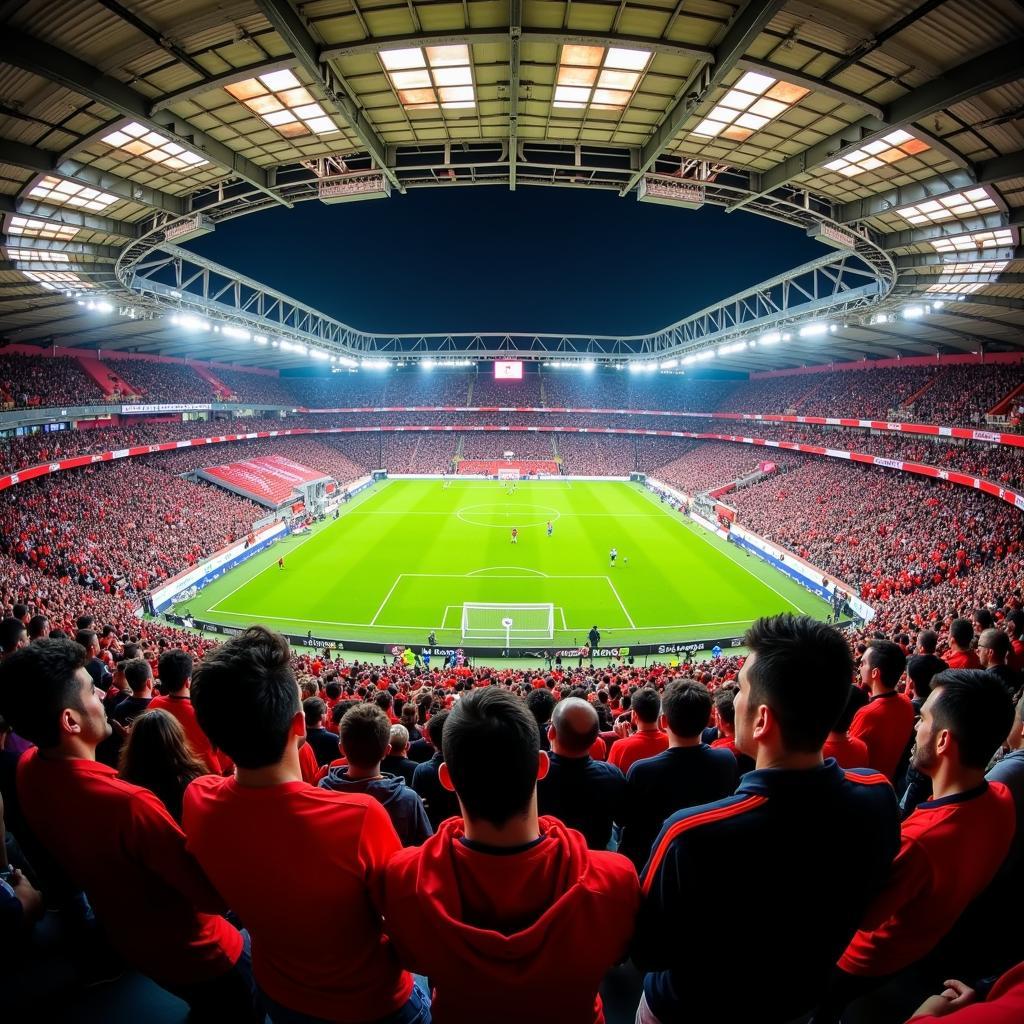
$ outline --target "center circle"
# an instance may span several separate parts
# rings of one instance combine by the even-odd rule
[[[456,512],[456,516],[466,524],[510,530],[546,525],[549,521],[553,523],[561,516],[557,509],[537,504],[519,504],[514,509],[503,503],[484,503],[463,507]]]

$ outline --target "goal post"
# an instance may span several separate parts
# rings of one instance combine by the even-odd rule
[[[462,605],[461,631],[463,640],[500,640],[508,647],[513,640],[527,641],[552,640],[554,636],[554,605],[550,603],[483,603],[467,602]]]
[[[517,468],[499,468],[497,471],[497,478],[500,480],[509,480],[516,481],[520,480],[521,476],[520,470]]]

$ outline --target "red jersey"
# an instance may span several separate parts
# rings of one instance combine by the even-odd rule
[[[1016,828],[1015,805],[1008,789],[999,782],[985,783],[971,791],[922,803],[901,825],[901,846],[884,887],[875,898],[837,966],[850,974],[875,977],[893,974],[928,954],[951,928],[969,903],[989,884],[1008,853]]]
[[[392,1014],[404,1005],[411,993],[412,977],[401,969],[382,930],[381,916],[370,899],[370,880],[401,847],[388,814],[376,799],[362,794],[343,794],[296,782],[261,788],[240,787],[235,779],[204,776],[189,786],[184,796],[183,819],[189,849],[250,932],[255,980],[272,1000],[297,1012],[334,1021],[368,1021]],[[288,865],[316,865],[316,871],[293,871]]]
[[[824,745],[823,752],[823,758],[833,757],[841,767],[848,769],[869,767],[869,753],[867,745],[863,740],[851,737],[846,734],[840,735],[831,732]]]
[[[209,980],[227,972],[241,956],[243,936],[219,914],[224,905],[186,849],[185,836],[158,798],[148,790],[119,779],[114,768],[86,759],[46,759],[33,747],[18,762],[17,787],[23,814],[35,836],[74,883],[82,887],[115,948],[132,964],[159,983],[180,986]]]
[[[220,775],[224,769],[220,757],[199,725],[190,697],[186,694],[154,696],[148,710],[162,709],[176,718],[183,728],[186,738],[197,757],[204,761],[211,772]]]
[[[660,730],[639,732],[627,738],[620,738],[614,743],[608,756],[608,763],[618,767],[625,775],[634,762],[657,755],[668,749],[668,738],[666,733]]]
[[[306,741],[299,749],[299,754],[300,768],[302,775],[303,781],[311,785],[315,785],[318,780],[319,766],[314,752],[310,744]]]
[[[981,667],[979,659],[975,651],[971,650],[964,652],[950,650],[943,657],[947,664],[949,669],[980,669]]]
[[[429,977],[434,987],[431,1015],[436,1024],[485,1020],[490,1024],[520,1024],[528,1020],[603,1023],[604,1015],[598,990],[605,972],[624,957],[641,899],[634,865],[620,854],[588,850],[583,836],[552,817],[541,817],[539,841],[516,851],[494,850],[465,842],[463,820],[451,817],[421,846],[399,851],[385,868],[380,889],[388,930],[404,964]],[[566,951],[586,949],[586,955],[574,958],[571,972],[566,970]]]
[[[860,708],[854,717],[848,734],[850,738],[862,740],[868,748],[867,766],[885,774],[892,782],[912,736],[916,714],[912,703],[906,696],[895,691],[890,691],[872,697],[867,705]]]
[[[1024,962],[1009,970],[996,981],[984,1002],[976,1003],[951,1013],[938,1016],[929,1015],[912,1018],[913,1024],[936,1024],[950,1020],[958,1024],[1019,1024],[1024,1018]]]

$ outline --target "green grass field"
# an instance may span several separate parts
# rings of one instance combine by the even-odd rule
[[[582,645],[592,624],[600,628],[603,644],[618,646],[734,635],[759,616],[792,609],[827,618],[829,606],[778,572],[671,511],[638,483],[557,481],[518,482],[513,493],[501,481],[455,480],[446,488],[441,480],[394,480],[375,484],[345,507],[339,519],[321,524],[309,535],[286,539],[218,580],[183,604],[194,617],[236,626],[259,622],[286,632],[349,640],[422,643],[433,629],[441,645],[460,643],[463,602],[553,603],[556,645]],[[618,548],[618,564],[609,566],[609,550]],[[511,527],[519,528],[518,544],[510,544]],[[554,522],[553,537],[546,536],[547,521]],[[283,554],[286,568],[276,567]]]

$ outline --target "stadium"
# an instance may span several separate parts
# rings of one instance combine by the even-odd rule
[[[1024,1020],[1024,109],[1024,8],[1014,0],[229,0],[29,0],[0,7],[0,828],[0,1006],[5,1020],[395,1024],[726,1021],[1005,1024]]]

